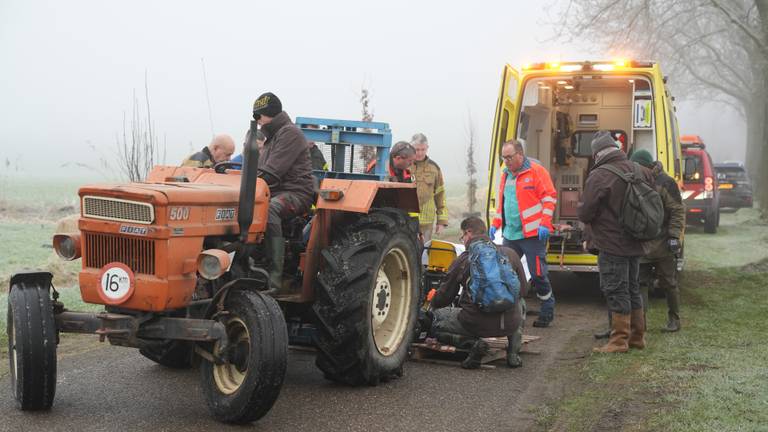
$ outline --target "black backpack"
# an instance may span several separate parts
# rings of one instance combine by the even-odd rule
[[[662,199],[659,193],[643,179],[639,166],[633,162],[634,172],[626,173],[614,166],[608,164],[599,166],[598,169],[604,169],[620,177],[627,185],[626,191],[618,218],[621,225],[628,234],[638,240],[651,240],[656,238],[661,234],[664,220],[664,209]]]

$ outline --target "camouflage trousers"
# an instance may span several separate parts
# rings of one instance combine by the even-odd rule
[[[271,196],[269,206],[266,235],[275,238],[282,237],[282,221],[292,217],[301,215],[307,212],[311,205],[311,197],[306,197],[303,195],[290,192],[284,192]]]

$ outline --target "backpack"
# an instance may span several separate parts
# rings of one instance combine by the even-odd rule
[[[512,268],[508,257],[490,241],[481,240],[471,244],[469,248],[470,276],[468,287],[472,302],[478,306],[481,311],[489,313],[503,312],[513,307],[519,294],[520,284],[518,277]]]
[[[597,168],[604,169],[620,177],[627,185],[625,194],[618,217],[620,224],[628,234],[638,240],[651,240],[656,238],[661,234],[664,218],[664,209],[661,196],[656,190],[642,179],[639,166],[633,163],[634,172],[625,173],[613,165],[602,165]]]

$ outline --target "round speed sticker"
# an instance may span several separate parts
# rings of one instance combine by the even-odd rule
[[[111,263],[104,266],[101,273],[99,293],[101,298],[108,304],[119,304],[124,302],[132,295],[134,287],[134,276],[132,271],[125,265],[121,263]]]

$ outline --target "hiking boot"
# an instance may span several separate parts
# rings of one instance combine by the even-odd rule
[[[598,353],[620,353],[627,352],[629,348],[628,342],[630,331],[630,323],[631,319],[629,314],[612,313],[612,329],[610,337],[606,345],[593,348],[593,352]]]
[[[594,333],[593,336],[596,339],[605,339],[609,337],[610,337],[611,329],[611,325],[612,321],[611,317],[611,313],[612,312],[608,311],[608,329],[605,330],[601,332]]]
[[[532,326],[542,328],[549,327],[551,323],[554,319],[554,312],[555,300],[550,291],[549,296],[546,300],[542,300],[539,313],[537,318],[534,322]]]
[[[488,343],[482,339],[477,339],[470,350],[468,355],[466,359],[461,362],[461,367],[465,369],[476,369],[480,368],[482,358],[488,354],[490,350],[490,347]]]
[[[628,342],[628,346],[631,348],[640,349],[644,349],[646,345],[645,336],[645,330],[646,330],[644,309],[641,308],[632,310],[630,317],[630,334]]]
[[[533,327],[544,328],[549,327],[551,323],[553,320],[553,316],[551,315],[547,315],[540,313],[537,318],[533,323]]]
[[[598,340],[601,339],[606,339],[610,337],[611,332],[611,328],[609,326],[609,328],[601,332],[597,332],[593,334],[593,337]]]
[[[679,319],[672,318],[670,317],[667,322],[666,326],[661,329],[662,332],[666,332],[668,333],[675,332],[679,331],[681,327]]]

